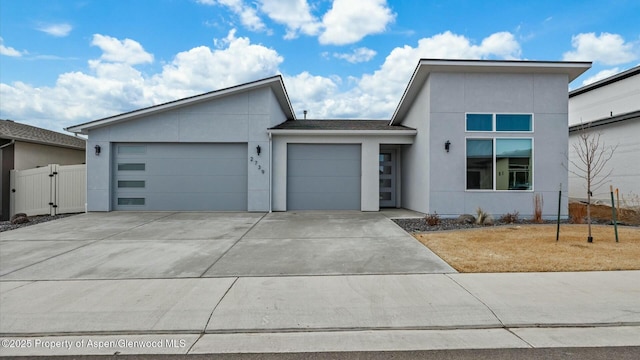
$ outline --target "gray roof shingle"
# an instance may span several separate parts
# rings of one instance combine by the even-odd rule
[[[5,139],[21,141],[44,144],[63,147],[79,149],[86,149],[86,143],[85,139],[64,134],[8,120],[4,120],[0,119],[0,138]]]
[[[400,125],[396,125],[390,126],[388,120],[288,120],[270,129],[295,130],[414,130],[408,127]]]

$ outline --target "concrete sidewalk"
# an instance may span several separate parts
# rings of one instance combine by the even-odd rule
[[[115,212],[83,214],[0,234],[0,356],[123,354],[198,354],[205,353],[362,351],[555,347],[640,346],[640,271],[562,273],[460,274],[389,219],[393,217],[421,216],[403,209],[376,213],[347,212],[233,213]]]
[[[313,276],[121,280],[0,281],[0,331],[3,341],[0,356],[45,355],[180,353],[285,352],[461,349],[542,347],[640,346],[640,271],[614,272],[479,274],[448,274]],[[8,347],[29,342],[31,347]]]

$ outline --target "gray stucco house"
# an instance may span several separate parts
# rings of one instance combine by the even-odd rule
[[[566,187],[568,174],[562,163],[568,147],[567,121],[567,85],[591,66],[586,62],[562,62],[422,59],[419,63],[391,120],[297,120],[281,77],[277,76],[245,84],[70,127],[69,131],[88,135],[87,207],[89,211],[138,210],[290,211],[295,210],[342,209],[377,211],[382,207],[398,207],[450,216],[473,212],[478,206],[495,215],[518,210],[523,216],[533,212],[532,199],[534,192],[553,200],[561,183]],[[547,217],[555,214],[556,205],[548,200],[543,212]],[[562,215],[567,215],[566,200]]]

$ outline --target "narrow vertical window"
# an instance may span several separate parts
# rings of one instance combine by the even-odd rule
[[[476,190],[493,190],[493,139],[467,139],[466,146],[466,154],[467,162],[466,166],[467,174],[467,189]]]

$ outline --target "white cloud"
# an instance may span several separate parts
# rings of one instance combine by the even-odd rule
[[[246,4],[250,2],[243,0],[197,0],[199,4],[225,6],[238,16],[245,27],[253,31],[269,31],[259,15],[264,15],[273,21],[286,27],[285,39],[293,39],[302,34],[310,36],[319,36],[319,42],[324,45],[342,45],[354,43],[369,35],[385,32],[388,24],[393,22],[396,16],[387,5],[386,0],[334,0],[331,8],[319,19],[312,14],[312,8],[307,0],[255,0],[258,9]]]
[[[254,8],[245,4],[242,0],[197,0],[198,3],[211,6],[216,5],[224,6],[228,8],[240,18],[240,21],[244,26],[253,31],[266,31],[267,27],[257,14],[257,10]]]
[[[98,34],[94,34],[91,45],[99,47],[103,52],[101,59],[106,61],[127,63],[132,65],[144,63],[149,63],[153,62],[153,54],[147,53],[139,43],[130,39],[119,40],[112,37]]]
[[[284,59],[276,50],[254,43],[245,37],[237,37],[232,29],[225,38],[216,40],[213,47],[201,46],[178,53],[155,74],[142,74],[135,66],[154,60],[140,44],[130,39],[122,40],[103,35],[93,37],[103,53],[99,58],[88,61],[88,70],[61,74],[53,87],[39,87],[19,82],[0,85],[0,96],[3,100],[0,109],[0,117],[28,121],[39,126],[56,130],[79,123],[263,78],[277,74]],[[449,31],[419,40],[415,47],[407,45],[393,49],[375,72],[343,79],[336,76],[320,76],[307,72],[285,75],[285,83],[296,113],[302,118],[302,110],[309,110],[309,118],[390,118],[419,59],[424,58],[517,58],[520,54],[520,46],[509,33],[492,34],[478,43]]]
[[[10,84],[0,83],[0,96],[3,100],[0,114],[0,118],[22,119],[46,128],[58,130],[71,125],[189,96],[259,79],[277,74],[279,65],[283,59],[275,50],[251,43],[248,38],[236,38],[232,30],[226,38],[217,42],[221,46],[214,50],[204,45],[176,54],[172,61],[164,66],[161,72],[148,76],[144,75],[134,66],[150,59],[145,51],[128,51],[127,41],[104,36],[100,37],[108,46],[100,46],[104,54],[98,59],[90,60],[88,71],[63,73],[59,77],[53,87],[38,87],[20,82]],[[130,54],[139,60],[130,61],[118,55]]]
[[[316,35],[320,32],[321,24],[317,18],[312,15],[309,5],[306,0],[260,0],[261,5],[260,9],[270,18],[278,23],[286,25],[287,29],[285,39],[291,39],[297,37],[299,32],[308,35]]]
[[[600,71],[596,74],[583,80],[582,85],[584,86],[612,76],[620,72],[619,67],[614,67],[616,68],[602,70]]]
[[[171,63],[164,66],[162,72],[153,76],[149,81],[154,99],[154,103],[162,102],[217,89],[232,86],[277,74],[279,65],[284,60],[275,50],[256,44],[252,44],[247,37],[235,38],[235,30],[231,30],[226,38],[214,42],[218,48],[212,51],[209,47],[201,46],[177,54]]]
[[[54,24],[41,25],[36,29],[40,31],[48,34],[55,37],[65,37],[69,35],[73,28],[70,24],[64,23]]]
[[[332,96],[322,101],[310,101],[305,98],[296,99],[294,103],[297,113],[302,109],[311,109],[310,116],[314,118],[324,116],[335,118],[390,118],[397,105],[414,69],[421,58],[478,59],[490,58],[509,59],[519,58],[521,51],[520,46],[511,33],[496,32],[482,40],[479,45],[472,43],[468,38],[448,32],[419,40],[416,48],[407,45],[393,49],[389,54],[379,69],[370,74],[364,74],[360,78],[348,79],[356,85],[341,93],[332,93]],[[292,97],[293,90],[289,92]]]
[[[606,65],[615,65],[627,63],[638,59],[638,49],[634,49],[634,45],[626,42],[619,34],[602,33],[598,36],[594,33],[582,33],[572,37],[572,43],[573,51],[566,52],[563,56],[563,60],[568,61],[588,61],[599,62]]]
[[[373,50],[365,47],[355,49],[352,53],[335,53],[332,55],[336,58],[343,59],[351,63],[357,63],[370,61],[377,53]]]
[[[285,85],[292,104],[299,118],[303,118],[303,110],[308,110],[308,118],[318,119],[331,117],[333,114],[331,111],[331,104],[337,93],[338,86],[335,81],[329,78],[320,76],[314,76],[306,71],[294,76],[284,76]]]
[[[357,42],[368,35],[380,33],[386,30],[387,25],[395,20],[395,15],[387,5],[385,0],[361,0],[357,1],[349,0],[334,0],[332,8],[324,15],[322,21],[324,29],[319,38],[321,44],[343,45]]]
[[[3,55],[13,57],[19,57],[23,55],[23,52],[17,50],[12,47],[9,47],[4,45],[4,41],[2,37],[0,37],[0,54]]]

